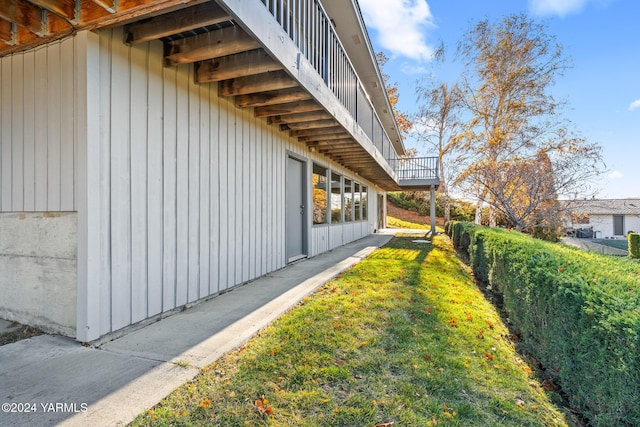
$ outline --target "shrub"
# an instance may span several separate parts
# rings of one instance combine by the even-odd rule
[[[470,244],[467,248],[473,270],[478,280],[488,282],[502,297],[505,309],[514,328],[522,336],[524,348],[539,360],[569,398],[571,406],[579,409],[594,426],[621,426],[640,425],[640,407],[637,402],[640,391],[640,288],[638,282],[640,267],[631,260],[587,252],[535,239],[518,232],[459,224],[453,225],[453,236],[458,239],[458,246],[463,254],[466,235],[470,237]]]
[[[640,257],[640,234],[638,233],[630,233],[628,236],[628,244],[629,256],[632,258],[639,259]]]

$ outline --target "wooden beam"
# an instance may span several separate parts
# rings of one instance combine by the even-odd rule
[[[164,37],[231,20],[231,17],[214,2],[209,2],[154,17],[149,20],[129,24],[124,27],[125,33],[125,43],[130,44],[137,44]]]
[[[214,82],[227,79],[248,76],[282,69],[282,66],[273,59],[262,49],[248,51],[196,63],[195,72],[195,78],[197,83],[203,83]]]
[[[336,126],[338,124],[335,120],[331,119],[324,120],[318,120],[303,122],[285,124],[281,124],[279,128],[283,131],[288,130],[304,129],[323,128]]]
[[[225,80],[218,82],[218,96],[229,96],[244,95],[259,92],[264,92],[290,88],[298,86],[298,83],[289,76],[285,71],[280,70],[265,73],[253,76],[241,77],[233,79]]]
[[[6,42],[10,44],[14,42],[13,37],[12,25],[10,21],[3,19],[0,18],[0,40]]]
[[[18,25],[28,29],[30,31],[35,34],[44,36],[46,26],[43,21],[43,13],[42,9],[24,0],[0,0],[0,17],[8,21],[14,22]]]
[[[314,100],[306,100],[297,102],[273,105],[262,107],[257,107],[254,111],[256,117],[265,117],[286,114],[315,111],[320,111],[324,109]]]
[[[343,159],[368,159],[366,153],[360,152],[354,150],[348,151],[322,151],[321,149],[320,153],[331,156],[339,157]]]
[[[315,129],[310,129],[292,130],[289,132],[292,137],[317,136],[327,135],[332,134],[339,134],[348,135],[345,130],[342,126],[336,126],[332,127]]]
[[[309,143],[313,142],[318,143],[326,141],[339,140],[353,141],[351,135],[346,132],[339,133],[330,135],[315,135],[301,136],[297,139],[301,142]]]
[[[30,2],[59,16],[69,21],[75,20],[75,0],[30,0]]]
[[[316,120],[324,120],[332,118],[330,114],[324,111],[316,111],[312,112],[292,114],[272,116],[267,119],[269,124],[289,124],[309,121]]]
[[[240,95],[235,97],[235,104],[237,108],[255,107],[278,104],[305,100],[311,98],[311,95],[307,92],[296,87],[280,90],[255,93],[254,94]]]
[[[233,26],[206,33],[165,43],[165,66],[169,66],[206,60],[213,58],[220,57],[255,49],[260,47],[259,43],[237,26]]]
[[[90,0],[104,9],[111,14],[114,14],[118,12],[119,4],[119,0]]]
[[[318,147],[318,151],[322,153],[328,153],[330,152],[335,154],[342,153],[349,153],[366,154],[366,152],[362,150],[362,148],[357,146],[353,146],[349,147],[348,145],[343,145],[339,146],[323,147]]]

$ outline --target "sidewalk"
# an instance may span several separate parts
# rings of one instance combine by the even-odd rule
[[[202,368],[212,363],[225,353],[240,346],[256,333],[329,280],[367,256],[392,238],[393,232],[371,235],[322,255],[296,263],[187,310],[96,347],[84,347],[74,340],[58,336],[43,335],[0,347],[0,404],[9,403],[9,409],[20,409],[23,413],[6,413],[7,405],[3,405],[0,414],[0,426],[104,426],[125,425],[146,409],[150,408],[177,387],[195,377]]]

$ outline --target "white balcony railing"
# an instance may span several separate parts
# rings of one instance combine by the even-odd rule
[[[392,165],[397,163],[398,156],[390,140],[353,67],[331,21],[319,0],[261,0],[265,6],[302,53],[309,61],[344,107],[348,110],[382,155]]]

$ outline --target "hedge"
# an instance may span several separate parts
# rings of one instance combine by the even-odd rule
[[[571,406],[583,413],[593,426],[640,426],[640,298],[640,265],[633,260],[586,252],[565,246],[541,241],[517,232],[473,226],[469,224],[453,223],[448,226],[449,233],[461,252],[468,255],[477,279],[489,285],[502,296],[505,309],[515,331],[521,335],[524,349],[541,362],[547,372],[561,387]]]
[[[640,234],[638,233],[630,233],[628,237],[628,246],[629,256],[632,258],[639,259],[640,257]]]

